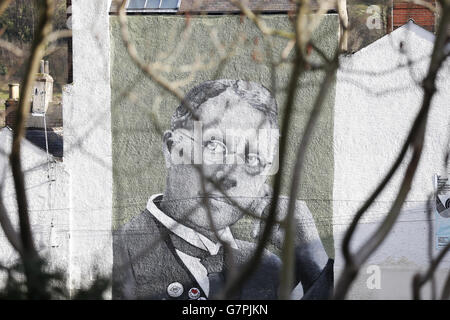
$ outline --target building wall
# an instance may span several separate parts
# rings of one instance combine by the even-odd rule
[[[435,14],[430,10],[422,5],[414,4],[410,2],[398,1],[394,1],[393,12],[393,28],[395,29],[407,23],[411,19],[417,24],[430,31],[435,31]],[[435,5],[435,0],[427,0],[428,3]]]
[[[220,13],[234,13],[240,10],[228,0],[182,0],[180,5],[179,12],[197,12]],[[288,0],[273,0],[269,1],[265,0],[253,0],[248,3],[248,7],[252,10],[256,10],[276,12],[283,12],[295,10],[295,4]],[[117,13],[118,7],[116,3],[112,3],[111,12]],[[311,1],[312,8],[317,8],[318,6],[316,1]]]
[[[65,87],[63,95],[64,123],[64,164],[55,164],[52,171],[57,181],[48,183],[46,155],[31,145],[24,146],[24,168],[37,168],[27,172],[32,223],[37,245],[43,254],[49,254],[54,265],[67,271],[69,288],[75,289],[88,285],[97,274],[110,275],[113,262],[112,231],[143,210],[150,194],[163,191],[165,184],[165,171],[161,154],[160,138],[150,124],[151,111],[155,106],[161,124],[166,128],[171,114],[177,105],[174,99],[163,94],[147,79],[136,76],[137,70],[127,57],[119,36],[117,17],[108,16],[110,0],[79,0],[72,3],[74,70],[74,83]],[[401,28],[351,56],[342,59],[342,69],[337,75],[336,91],[330,94],[307,160],[306,192],[298,197],[306,200],[312,211],[329,255],[336,256],[336,280],[344,265],[340,250],[343,233],[354,214],[391,164],[420,105],[422,91],[412,77],[419,81],[425,72],[433,36],[412,26],[414,33]],[[446,172],[442,164],[443,151],[448,144],[449,96],[445,89],[450,86],[447,64],[442,74],[429,119],[425,150],[411,192],[397,224],[388,238],[363,269],[350,294],[350,299],[410,298],[410,285],[413,274],[427,265],[427,239],[426,200],[432,189],[432,174]],[[237,33],[251,34],[245,46],[239,47],[239,55],[228,63],[218,76],[251,80],[271,87],[268,66],[257,61],[258,52],[264,52],[256,30],[248,24],[239,25],[237,17],[197,17],[193,19],[194,31],[183,56],[194,58],[196,53],[211,52],[207,31],[216,28],[225,32],[219,33],[219,39],[230,42]],[[131,37],[147,60],[168,49],[165,44],[170,32],[177,34],[183,23],[181,17],[130,16]],[[401,175],[396,175],[394,180],[373,206],[358,228],[354,243],[357,248],[371,233],[385,215],[394,197]],[[302,107],[310,104],[317,91],[315,85],[321,78],[321,74],[309,74],[308,85],[298,92],[292,141],[297,141],[308,111]],[[316,36],[319,45],[330,55],[337,40],[337,16],[329,16]],[[6,177],[3,195],[8,208],[15,208],[12,185],[4,157],[0,171]],[[372,265],[381,267],[381,289],[369,289],[367,267]],[[398,63],[405,63],[405,55],[399,54],[400,40],[412,60],[419,60],[411,72],[403,68],[397,69]],[[2,234],[0,249],[1,260],[10,263],[16,258]],[[185,90],[215,75],[212,71],[199,73]],[[288,27],[286,16],[270,16],[269,25]],[[286,84],[290,70],[285,65],[277,74],[280,83]],[[437,278],[442,285],[450,261],[447,257]],[[126,84],[134,84],[135,88],[123,99]],[[8,147],[8,134],[2,130],[0,140]],[[293,163],[294,144],[290,144],[288,162]],[[273,45],[276,53],[286,44],[278,40]],[[239,227],[242,233],[250,234],[249,223]],[[280,107],[285,99],[280,89],[277,99]],[[179,65],[190,61],[180,57]]]
[[[170,117],[179,103],[152,81],[144,76],[131,61],[122,43],[117,17],[111,17],[112,60],[111,65],[113,154],[114,172],[114,226],[119,226],[138,214],[144,209],[150,195],[165,191],[166,170],[161,150],[162,131],[169,129]],[[238,46],[235,55],[228,59],[218,72],[216,68],[198,71],[188,83],[182,87],[184,93],[206,80],[219,79],[232,79],[254,81],[267,87],[276,95],[281,119],[286,96],[283,90],[287,85],[291,68],[284,64],[277,69],[277,88],[273,90],[270,74],[271,70],[266,61],[259,61],[254,58],[259,53],[264,56],[265,48],[259,32],[250,21],[241,22],[239,16],[196,16],[190,18],[191,29],[175,57],[174,67],[192,63],[196,57],[206,58],[206,52],[214,63],[218,59],[210,34],[217,31],[219,42],[226,44],[232,43],[242,34],[248,39]],[[333,108],[334,84],[326,100],[323,113],[313,137],[306,161],[306,168],[301,190],[298,198],[306,201],[317,221],[318,227],[325,241],[329,254],[333,257],[333,250],[330,220],[331,216],[330,198],[332,193],[333,169],[332,148]],[[149,61],[173,49],[172,45],[181,41],[178,37],[185,24],[185,17],[164,15],[158,16],[128,16],[131,37],[140,55]],[[294,164],[295,151],[309,111],[305,106],[312,106],[323,74],[310,71],[301,79],[296,97],[289,142],[286,164],[289,173]],[[327,15],[314,39],[330,58],[337,43],[338,22],[336,15]],[[264,17],[268,24],[273,27],[289,30],[291,26],[287,15],[272,15]],[[278,56],[285,47],[287,41],[275,37],[272,44],[274,56]],[[246,238],[250,235],[251,223],[247,220],[239,227]],[[168,75],[169,79],[180,80],[184,75],[175,71]],[[289,179],[286,173],[283,194],[287,195]],[[173,41],[166,41],[174,36]],[[124,83],[132,85],[125,87]],[[156,128],[155,123],[161,128]]]
[[[182,0],[180,7],[180,11],[183,12],[196,11],[198,10],[210,12],[232,12],[239,11],[239,9],[229,1],[225,0],[206,0],[201,1],[195,0]],[[295,4],[288,0],[276,0],[272,1],[260,0],[252,1],[248,3],[249,8],[253,10],[281,11],[290,11],[295,10]],[[315,1],[312,5],[316,6]]]
[[[279,123],[283,117],[288,84],[292,68],[292,64],[283,64],[276,68],[275,78],[271,77],[272,70],[269,59],[264,58],[270,49],[274,57],[279,57],[289,41],[276,36],[265,41],[253,22],[235,15],[211,16],[191,16],[187,21],[184,16],[164,15],[129,15],[128,20],[131,41],[136,45],[138,54],[147,62],[170,65],[172,70],[161,74],[170,81],[184,83],[179,87],[183,94],[205,81],[221,79],[241,80],[255,82],[269,89],[276,99],[279,110]],[[144,210],[151,195],[165,192],[167,169],[163,158],[162,145],[163,132],[170,129],[170,119],[180,102],[142,73],[131,60],[122,40],[118,18],[111,15],[111,89],[113,172],[113,211],[114,227],[118,228],[130,221],[135,221]],[[305,202],[312,214],[329,257],[333,257],[333,239],[331,223],[332,206],[331,202],[333,179],[333,160],[332,156],[333,130],[334,81],[325,99],[323,110],[313,135],[306,157],[304,173],[297,199]],[[289,196],[290,178],[295,163],[297,147],[324,75],[323,71],[308,70],[299,81],[294,103],[294,111],[290,119],[291,126],[287,138],[288,143],[283,180],[282,195]],[[323,16],[323,23],[314,35],[313,41],[330,59],[338,45],[339,22],[336,14]],[[251,217],[246,216],[231,226],[235,239],[253,242],[252,233],[255,222]],[[270,27],[285,30],[292,30],[292,23],[286,14],[264,15],[264,20]],[[217,46],[231,46],[236,43],[234,54],[220,64]],[[179,70],[196,62],[203,62],[204,66],[187,78],[188,73]],[[144,266],[147,274],[153,274],[157,261]],[[195,201],[197,194],[192,194],[191,198],[177,200],[181,209],[188,200]],[[197,181],[183,181],[186,189],[199,187],[193,185]],[[232,199],[239,203],[246,194],[238,194]],[[251,194],[255,201],[261,201],[259,194]],[[114,250],[119,250],[122,244],[114,242]],[[308,222],[306,228],[315,228],[313,222]],[[241,178],[237,178],[239,185],[247,183]],[[313,61],[319,61],[319,56],[312,56]],[[154,283],[156,289],[160,284]],[[138,250],[133,247],[128,250]]]
[[[57,164],[52,171],[56,181],[49,185],[42,151],[25,141],[30,147],[24,148],[23,158],[26,163],[25,168],[38,167],[27,173],[27,183],[31,210],[30,217],[36,236],[36,241],[41,253],[50,257],[51,264],[59,267],[66,275],[68,288],[72,293],[77,289],[89,286],[97,276],[110,276],[112,269],[112,245],[111,228],[112,206],[111,140],[110,117],[109,38],[109,1],[95,1],[87,0],[72,2],[72,14],[74,82],[64,87],[63,94],[64,139],[64,157],[63,164]],[[10,177],[5,182],[6,187],[3,193],[7,201],[6,208],[15,208],[12,181]],[[11,263],[14,258],[11,248],[2,236],[1,252],[0,257]],[[106,292],[105,298],[110,297],[110,293]],[[55,228],[50,228],[52,222]]]
[[[27,140],[23,140],[21,148],[22,166],[24,172],[29,211],[30,223],[33,232],[35,246],[41,256],[48,258],[50,268],[64,272],[69,268],[69,208],[68,204],[70,197],[69,186],[70,177],[63,162],[55,161],[51,155],[48,161],[46,152],[35,146]],[[0,171],[1,197],[13,226],[18,226],[18,212],[13,179],[8,156],[10,152],[12,140],[12,131],[8,128],[2,128],[0,132]],[[2,229],[0,229],[0,265],[10,266],[18,260],[18,256],[5,236]],[[1,273],[0,278],[3,282],[5,274]]]
[[[342,59],[342,65],[338,75],[335,110],[334,151],[335,155],[334,204],[333,222],[335,238],[336,260],[335,269],[337,278],[344,265],[341,249],[343,235],[353,216],[388,171],[403,143],[421,104],[423,93],[419,83],[425,74],[433,44],[434,35],[414,24],[410,23],[358,52]],[[363,268],[349,296],[353,299],[411,299],[411,277],[419,270],[423,270],[428,264],[428,237],[429,223],[427,213],[427,199],[433,191],[433,174],[447,175],[444,161],[444,154],[448,143],[449,113],[448,102],[450,98],[448,90],[450,82],[448,62],[442,69],[439,75],[438,90],[433,100],[427,124],[427,129],[423,154],[409,194],[397,223],[388,237]],[[408,162],[404,161],[394,179],[377,199],[359,224],[352,243],[353,250],[362,246],[386,215],[396,195]],[[371,264],[381,268],[381,289],[368,289],[367,280],[371,274],[366,271]],[[450,261],[448,255],[437,278],[439,288],[443,284]],[[410,70],[405,66],[409,58],[413,63]],[[401,42],[404,53],[399,52]]]
[[[83,0],[72,2],[73,60],[73,84],[65,87],[63,94],[64,140],[64,162],[71,176],[70,223],[71,234],[70,251],[70,289],[77,289],[88,285],[98,275],[111,275],[112,261],[111,222],[112,198],[110,91],[109,55],[110,51],[108,31],[109,27],[109,17],[108,13],[110,0]]]

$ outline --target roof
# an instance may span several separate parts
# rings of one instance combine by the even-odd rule
[[[179,13],[195,12],[218,13],[236,13],[240,12],[240,9],[231,3],[230,0],[181,0],[180,8],[176,11]],[[277,12],[286,12],[295,10],[296,6],[291,0],[251,0],[248,4],[249,8],[254,11]],[[118,9],[117,5],[113,0],[110,9],[110,13],[117,13]],[[319,6],[317,0],[312,0],[311,4],[313,11],[317,10]]]
[[[408,22],[396,30],[401,29],[406,30],[413,33],[423,39],[432,43],[434,43],[436,36],[431,32],[419,25],[415,23],[413,19],[410,19]],[[450,42],[449,40],[446,49],[447,53],[450,53]],[[449,30],[450,32],[450,28],[449,26]]]
[[[47,130],[48,145],[49,153],[57,158],[63,158],[63,136],[62,131],[54,128]],[[26,132],[26,139],[36,146],[40,148],[41,150],[46,151],[46,147],[45,132],[44,130],[34,129],[28,129]]]
[[[45,131],[40,129],[27,129],[26,133],[25,138],[22,142],[22,146],[26,149],[31,151],[39,157],[46,157],[46,150]],[[62,128],[56,128],[52,129],[48,129],[47,134],[48,139],[49,155],[56,160],[61,160],[63,156],[63,139]],[[11,148],[12,136],[12,130],[8,127],[0,129],[0,152],[4,152],[9,153]]]
[[[400,29],[405,29],[416,34],[420,37],[427,41],[434,42],[435,36],[433,33],[415,23],[414,20],[410,19],[407,23],[400,27],[395,30],[394,32]]]
[[[415,51],[412,47],[416,46],[416,49],[421,50],[424,48],[417,47],[419,42],[423,45],[432,48],[434,42],[435,36],[433,33],[416,24],[411,18],[407,23],[371,43],[365,47],[353,53],[353,55],[359,55],[382,45],[387,45],[394,50],[399,50],[398,45],[402,44],[409,48],[411,52]]]

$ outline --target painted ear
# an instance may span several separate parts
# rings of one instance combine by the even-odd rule
[[[269,209],[272,200],[273,192],[272,188],[269,184],[265,183],[264,184],[259,192],[259,196],[255,198],[250,209],[260,218],[264,216],[264,211]],[[253,229],[251,235],[254,239],[258,238],[262,229],[263,221],[262,219],[258,219],[254,222]]]
[[[172,162],[171,161],[171,153],[173,145],[173,132],[169,130],[167,131],[165,131],[163,135],[163,146],[162,144],[163,153],[165,160],[166,168],[170,168]]]

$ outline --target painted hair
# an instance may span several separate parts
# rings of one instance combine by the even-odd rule
[[[217,96],[230,89],[235,94],[246,102],[252,107],[264,113],[267,117],[272,127],[279,129],[278,122],[278,109],[276,101],[268,89],[257,83],[240,80],[229,80],[223,79],[204,82],[190,90],[181,104],[177,108],[171,118],[171,130],[189,127],[193,116],[192,112],[198,110],[201,105],[208,100]]]

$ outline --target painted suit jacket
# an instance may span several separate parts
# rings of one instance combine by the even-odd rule
[[[189,299],[188,294],[189,289],[194,288],[198,289],[203,297],[207,298],[201,287],[179,257],[171,240],[170,235],[171,231],[162,225],[148,210],[144,211],[114,233],[113,299],[177,299],[184,300]],[[266,249],[257,268],[252,275],[243,285],[239,292],[235,294],[232,298],[245,300],[262,299],[277,299],[281,261],[277,256]],[[333,260],[329,259],[324,268],[315,275],[313,279],[303,279],[302,284],[304,292],[303,299],[329,299],[333,289]],[[235,240],[240,250],[235,250],[234,254],[235,262],[239,265],[245,263],[252,254],[256,246],[254,243],[240,240]],[[169,295],[167,289],[174,282],[180,283],[183,287],[183,294],[175,298]]]

